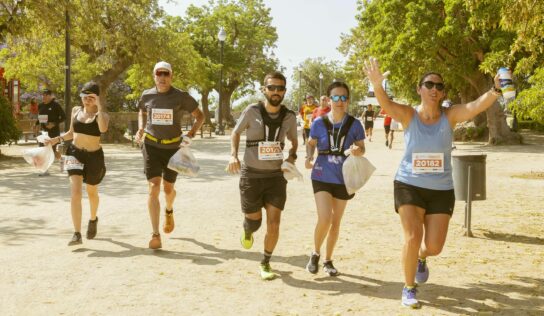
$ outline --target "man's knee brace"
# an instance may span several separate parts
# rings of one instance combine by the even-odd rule
[[[244,228],[244,229],[246,232],[250,232],[252,233],[256,231],[260,228],[262,222],[262,218],[261,218],[257,220],[253,220],[246,217],[243,224]]]

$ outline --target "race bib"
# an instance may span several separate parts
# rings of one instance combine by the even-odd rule
[[[152,110],[151,119],[151,123],[154,125],[173,125],[173,109],[157,109],[153,108]]]
[[[68,171],[69,170],[83,170],[84,166],[76,157],[72,156],[65,156],[64,163],[64,170]]]
[[[259,142],[258,149],[258,159],[261,160],[283,160],[283,153],[280,142],[262,141],[263,142]]]
[[[307,114],[305,115],[305,119],[308,121],[312,119],[312,113]]]
[[[372,122],[373,120],[373,118],[369,116],[367,118],[366,116],[366,120],[369,122]]]
[[[38,115],[38,117],[39,123],[46,124],[48,123],[48,115]]]
[[[416,174],[431,173],[444,173],[444,153],[412,153],[412,173]]]

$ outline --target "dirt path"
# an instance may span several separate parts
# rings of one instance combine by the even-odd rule
[[[542,315],[544,311],[544,178],[530,179],[531,172],[544,172],[544,135],[529,135],[525,146],[489,147],[478,144],[457,144],[458,152],[482,152],[487,154],[487,200],[474,202],[472,224],[474,238],[463,237],[464,202],[457,201],[445,249],[439,257],[429,259],[431,274],[428,284],[420,287],[419,298],[424,302],[423,311],[411,311],[400,307],[402,280],[400,258],[402,237],[398,218],[393,209],[392,180],[402,154],[402,135],[398,135],[392,150],[385,148],[382,121],[377,121],[373,142],[367,142],[367,156],[377,168],[369,182],[347,206],[334,258],[341,275],[335,278],[327,277],[321,272],[314,276],[304,270],[312,245],[316,217],[309,172],[303,168],[304,151],[300,148],[298,168],[304,172],[305,182],[289,182],[286,209],[283,214],[280,239],[272,260],[272,267],[280,275],[276,280],[264,282],[257,276],[264,234],[263,228],[257,233],[254,248],[249,251],[243,250],[238,241],[242,219],[239,203],[238,178],[223,173],[230,147],[227,136],[196,140],[193,147],[202,167],[200,177],[193,179],[179,177],[176,186],[178,196],[175,205],[176,228],[172,234],[163,236],[163,251],[152,251],[146,248],[151,229],[146,206],[146,185],[140,152],[129,145],[105,145],[108,173],[100,189],[99,228],[97,239],[84,242],[82,246],[70,248],[66,245],[72,233],[69,205],[69,188],[66,176],[59,174],[58,165],[52,166],[52,176],[40,177],[19,157],[0,160],[0,315],[109,315],[114,314],[137,315],[415,315],[493,314],[504,315]],[[0,148],[3,154],[16,156],[33,144]],[[84,204],[84,231],[89,215],[86,198]]]

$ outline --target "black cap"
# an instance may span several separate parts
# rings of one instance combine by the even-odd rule
[[[53,94],[51,93],[53,92],[49,89],[46,88],[42,90],[42,94],[49,95]]]
[[[100,92],[100,90],[98,84],[92,81],[91,81],[84,84],[81,90],[80,96],[82,97],[86,95],[94,94],[98,96],[99,96]]]

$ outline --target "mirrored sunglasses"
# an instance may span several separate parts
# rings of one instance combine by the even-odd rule
[[[346,102],[348,98],[346,95],[340,95],[342,96],[336,95],[334,95],[329,98],[334,102],[338,102],[340,99],[342,102]]]
[[[286,90],[286,87],[282,85],[267,85],[266,88],[267,90],[272,91],[277,91],[281,92]]]
[[[429,81],[425,81],[424,83],[423,81],[423,87],[424,85],[427,89],[432,90],[433,86],[434,88],[435,86],[438,91],[442,91],[446,88],[445,87],[444,83],[438,82]]]

